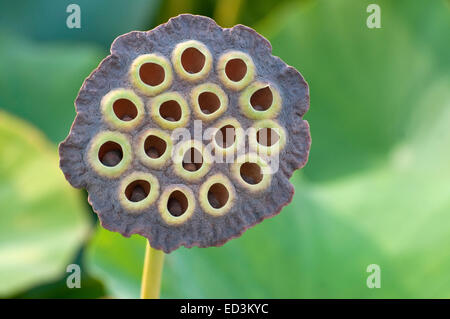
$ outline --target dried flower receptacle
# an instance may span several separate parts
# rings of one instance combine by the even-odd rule
[[[205,247],[220,245],[241,234],[248,228],[280,212],[281,208],[290,202],[293,192],[289,179],[294,170],[304,166],[308,158],[310,143],[309,124],[302,118],[309,107],[309,88],[300,73],[272,55],[269,42],[251,29],[241,25],[225,30],[209,18],[182,14],[161,26],[147,32],[131,32],[117,38],[111,48],[111,53],[88,78],[82,87],[76,100],[77,117],[69,135],[60,146],[61,167],[66,177],[73,186],[88,189],[90,202],[105,228],[122,233],[127,236],[137,233],[146,237],[154,248],[169,252],[183,245]],[[181,142],[172,138],[172,134],[182,127],[191,133],[197,120],[212,134],[201,139],[195,135]],[[275,157],[279,161],[279,169],[274,171],[270,165]],[[233,158],[234,162],[216,162],[217,158]]]

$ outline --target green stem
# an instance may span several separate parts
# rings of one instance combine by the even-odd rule
[[[160,294],[161,280],[164,262],[164,257],[165,255],[163,251],[155,249],[151,247],[148,241],[147,241],[145,257],[143,270],[141,290],[141,299],[158,299]]]

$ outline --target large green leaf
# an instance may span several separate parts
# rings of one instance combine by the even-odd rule
[[[53,141],[58,143],[64,139],[68,132],[75,116],[74,100],[84,80],[100,61],[100,57],[105,54],[93,47],[80,45],[52,45],[36,44],[11,36],[0,34],[0,75],[0,107],[27,120],[39,128]]]
[[[311,86],[311,111],[306,115],[312,127],[313,145],[307,175],[295,174],[293,180],[297,190],[293,201],[280,215],[249,230],[240,238],[232,241],[220,248],[196,249],[180,249],[167,256],[163,282],[162,297],[255,297],[341,297],[449,297],[450,258],[448,254],[450,214],[450,147],[450,104],[448,66],[435,58],[449,47],[433,41],[423,41],[423,36],[412,34],[407,14],[388,2],[381,0],[383,29],[371,31],[365,27],[367,1],[318,1],[309,6],[290,5],[267,19],[259,29],[272,40],[275,53],[301,70]],[[89,248],[87,264],[102,279],[113,296],[124,297],[138,297],[145,241],[138,237],[128,239],[101,229]],[[381,289],[370,289],[366,286],[367,266],[373,263],[381,266]],[[440,1],[426,3],[436,10],[447,10]],[[432,25],[448,25],[448,20]]]
[[[90,223],[80,194],[69,186],[59,168],[56,148],[45,139],[40,132],[14,117],[0,110],[0,271],[0,296],[10,295],[35,285],[59,278],[65,273],[66,266],[75,258],[75,254],[86,237]]]

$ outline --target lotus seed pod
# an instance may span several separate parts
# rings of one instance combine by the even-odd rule
[[[110,53],[84,82],[75,101],[77,114],[68,137],[60,145],[60,166],[71,186],[88,190],[90,203],[105,228],[126,235],[139,234],[147,238],[152,247],[169,253],[180,246],[201,247],[218,246],[242,234],[246,229],[280,212],[292,199],[294,190],[289,179],[295,170],[303,167],[307,161],[311,143],[309,125],[303,118],[309,107],[309,89],[301,74],[277,57],[272,56],[270,43],[252,29],[239,25],[229,29],[220,27],[210,18],[183,14],[152,30],[145,32],[134,31],[119,37],[113,42]]]

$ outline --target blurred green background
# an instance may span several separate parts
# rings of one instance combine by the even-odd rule
[[[450,298],[450,1],[325,0],[295,1],[206,0],[64,1],[1,1],[0,6],[0,297],[25,298],[123,298],[138,297],[146,241],[137,235],[128,239],[100,228],[86,200],[86,193],[70,188],[58,167],[57,144],[65,138],[75,115],[73,102],[84,79],[108,53],[110,44],[118,35],[134,30],[148,30],[180,13],[192,13],[210,16],[225,27],[240,23],[251,26],[271,41],[274,53],[301,72],[310,85],[312,107],[305,117],[310,122],[313,142],[309,163],[292,177],[296,192],[292,203],[277,216],[247,231],[243,236],[217,248],[197,249],[179,249],[167,256],[163,277],[162,298]],[[80,264],[82,271],[81,289],[66,288],[66,266],[72,263]],[[381,8],[381,29],[367,29],[367,5],[376,2]],[[81,6],[81,29],[68,29],[66,8],[72,2]],[[381,266],[381,289],[370,289],[366,286],[367,268],[371,263]]]

